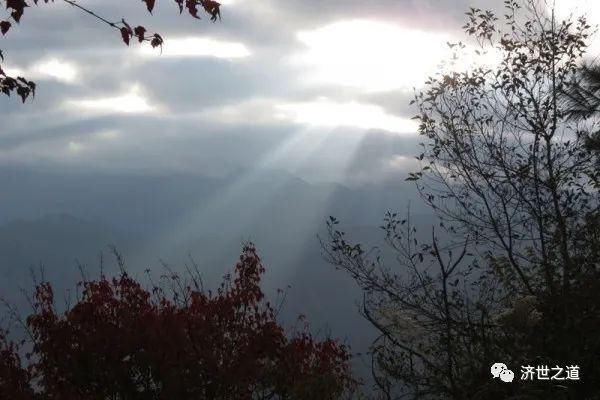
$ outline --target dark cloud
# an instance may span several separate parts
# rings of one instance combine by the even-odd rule
[[[125,16],[130,22],[164,34],[168,47],[170,38],[185,36],[204,36],[245,45],[252,52],[249,57],[229,60],[210,57],[192,57],[140,56],[137,42],[126,48],[116,31],[64,3],[44,4],[29,8],[20,25],[11,30],[1,44],[7,59],[5,66],[17,67],[37,80],[38,93],[34,101],[22,105],[15,99],[0,98],[0,116],[3,127],[0,137],[0,161],[5,164],[66,165],[79,168],[132,169],[156,172],[180,171],[215,174],[255,165],[261,160],[282,152],[272,163],[273,167],[290,169],[317,180],[344,179],[358,182],[370,176],[385,179],[402,165],[402,155],[411,153],[417,138],[345,128],[335,129],[303,126],[283,120],[264,121],[274,103],[310,102],[322,97],[339,103],[355,102],[378,105],[389,115],[409,117],[415,113],[407,104],[413,95],[404,91],[366,93],[358,89],[330,84],[304,85],[307,69],[289,62],[290,57],[304,48],[295,36],[298,31],[315,29],[337,21],[359,18],[375,19],[421,30],[449,30],[459,33],[467,1],[417,0],[340,1],[336,0],[234,1],[232,5],[223,7],[223,23],[211,24],[206,17],[201,22],[180,14],[173,2],[158,2],[154,17],[148,14],[141,3],[107,0],[90,4],[100,14],[115,22]],[[115,98],[129,92],[136,84],[147,103],[159,109],[145,114],[89,113],[77,108],[75,102],[88,99]],[[60,81],[35,70],[36,62],[54,60],[73,64],[78,74],[73,82]],[[312,148],[308,139],[300,142],[297,152],[280,149],[308,129],[324,136],[319,148]],[[231,113],[239,109],[241,117],[231,122],[209,118],[206,110],[217,111],[225,108]],[[242,107],[264,99],[264,110],[259,102],[256,114]],[[494,2],[485,0],[480,7]]]

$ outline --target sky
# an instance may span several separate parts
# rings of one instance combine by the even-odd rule
[[[143,24],[151,32],[158,32],[166,39],[162,53],[146,44],[123,45],[118,32],[60,1],[29,7],[20,26],[13,28],[1,43],[7,61],[1,66],[9,73],[21,74],[38,82],[37,97],[23,105],[16,99],[0,98],[0,164],[50,169],[64,168],[152,174],[190,173],[217,176],[251,170],[270,169],[286,170],[310,182],[337,182],[352,185],[403,180],[407,171],[415,168],[418,138],[410,99],[449,54],[446,43],[465,39],[461,29],[468,6],[497,9],[503,4],[501,0],[260,0],[222,0],[222,22],[213,24],[206,16],[200,21],[179,13],[173,1],[158,1],[153,17],[140,1],[104,0],[81,0],[81,4],[114,21],[124,17],[133,25]],[[561,0],[556,4],[563,14],[574,8],[584,10],[594,2]]]

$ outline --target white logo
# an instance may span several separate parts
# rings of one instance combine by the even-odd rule
[[[494,363],[491,367],[490,371],[494,379],[495,378],[500,378],[500,380],[506,383],[511,383],[514,379],[514,373],[510,370],[508,368],[505,363]]]
[[[509,383],[513,381],[515,376],[513,372],[511,370],[505,369],[500,374],[500,380],[501,380],[506,383]]]

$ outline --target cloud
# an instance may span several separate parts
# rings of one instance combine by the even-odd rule
[[[325,98],[300,102],[291,102],[284,99],[257,98],[242,102],[218,106],[206,109],[197,115],[198,118],[222,124],[231,125],[250,124],[259,125],[302,125],[310,128],[328,130],[346,127],[365,131],[370,130],[380,130],[400,134],[414,134],[417,130],[417,124],[412,120],[387,113],[383,108],[377,105],[350,101],[340,102]]]
[[[78,77],[78,69],[74,63],[54,58],[43,60],[33,65],[32,68],[33,75],[43,76],[49,77],[61,82],[70,83],[74,83]]]
[[[76,83],[79,77],[79,68],[75,62],[57,58],[44,58],[27,67],[2,67],[9,76],[23,76],[29,79],[42,80],[54,80],[63,83],[72,84]]]
[[[250,56],[251,52],[244,44],[237,42],[230,42],[204,37],[185,37],[181,38],[170,38],[163,47],[161,57],[212,57],[230,59],[244,58]],[[156,56],[156,50],[148,46],[144,46],[140,47],[140,54],[147,56]]]
[[[139,85],[134,85],[125,93],[109,97],[105,97],[82,99],[67,100],[64,105],[69,108],[75,108],[80,110],[104,113],[147,113],[156,110],[157,107],[149,104],[147,99],[141,94]]]
[[[383,92],[397,90],[407,91],[415,87],[421,87],[428,77],[440,70],[442,61],[451,59],[452,53],[447,43],[458,41],[450,33],[439,31],[427,31],[375,20],[342,20],[311,31],[302,31],[297,34],[298,40],[305,45],[306,49],[293,57],[291,62],[307,67],[309,71],[307,83],[315,85],[332,84],[358,88],[368,92]],[[490,49],[486,55],[480,57],[475,55],[475,48],[467,46],[458,59],[447,65],[447,69],[464,70],[474,65],[496,65],[499,61],[499,54]]]
[[[355,87],[374,92],[398,89],[409,89],[422,83],[435,69],[445,48],[445,44],[451,37],[446,33],[421,31],[375,20],[349,20],[337,22],[311,31],[300,31],[297,35],[298,39],[307,49],[293,57],[293,62],[309,68],[311,72],[308,81],[314,84],[333,83],[338,85]]]
[[[390,165],[402,164],[394,155],[405,156],[404,139],[416,137],[407,88],[419,82],[426,66],[436,64],[444,55],[435,50],[445,46],[444,40],[459,32],[467,0],[458,3],[447,0],[376,0],[367,4],[359,0],[313,0],[265,1],[233,0],[223,8],[223,23],[213,24],[179,15],[175,3],[159,5],[155,17],[148,14],[142,4],[107,0],[91,6],[102,15],[117,20],[123,15],[131,24],[141,24],[165,37],[164,52],[134,42],[128,47],[121,42],[118,32],[62,3],[32,5],[21,26],[10,31],[2,46],[8,63],[39,83],[35,100],[22,105],[13,99],[1,98],[0,111],[4,127],[0,140],[3,161],[54,165],[62,163],[79,168],[136,169],[143,172],[167,174],[171,171],[213,174],[248,167],[285,148],[273,168],[293,168],[315,180],[338,176],[330,170],[348,168],[348,175],[371,180],[394,169]],[[101,138],[119,132],[115,139]]]
[[[310,102],[281,104],[276,106],[279,118],[287,119],[297,123],[326,128],[347,127],[358,128],[366,130],[382,130],[399,134],[415,134],[418,126],[414,121],[386,113],[381,107],[370,104],[365,104],[352,101],[348,102],[335,102],[325,99]]]

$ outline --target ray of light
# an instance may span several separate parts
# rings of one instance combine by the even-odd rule
[[[173,223],[172,227],[167,233],[156,239],[160,243],[171,245],[181,238],[188,238],[194,235],[207,225],[207,221],[214,221],[220,215],[230,215],[237,213],[236,217],[238,230],[248,226],[256,210],[256,205],[251,203],[249,197],[247,204],[243,210],[234,208],[237,200],[246,198],[250,191],[258,184],[262,176],[273,166],[293,153],[306,136],[311,134],[306,131],[300,131],[286,140],[264,156],[262,160],[257,160],[255,166],[239,175],[238,179],[233,182],[223,190],[200,202],[184,217]],[[267,186],[264,182],[260,182],[262,184],[261,191],[261,197],[267,199],[273,196],[281,186],[282,182],[274,183]],[[150,244],[149,249],[155,248],[155,244]]]
[[[311,247],[318,246],[316,235],[323,230],[328,215],[324,215],[324,211],[332,213],[334,217],[340,217],[339,213],[345,204],[340,204],[344,199],[336,195],[336,185],[330,185],[327,192],[321,197],[317,207],[309,218],[305,219],[305,226],[309,229],[313,229],[309,233],[299,240],[295,247],[289,251],[286,255],[291,264],[302,266],[298,263],[304,255],[302,252]],[[351,167],[367,138],[367,132],[361,134],[353,135],[347,144],[347,148],[344,153],[343,160],[338,164],[332,180],[337,182],[346,180],[347,177],[352,174]],[[280,285],[294,282],[306,272],[302,270],[285,268],[278,275]],[[370,203],[363,205],[367,208],[371,209],[379,205]],[[337,140],[333,135],[329,135],[331,140]],[[348,225],[348,221],[342,221]],[[321,238],[326,241],[328,238]],[[382,210],[383,213],[388,210]],[[372,222],[376,224],[377,220]]]
[[[333,140],[330,132],[316,131],[312,129],[303,129],[278,146],[261,160],[258,161],[256,166],[241,176],[223,191],[200,203],[186,216],[173,224],[167,233],[156,238],[148,244],[147,250],[151,251],[162,246],[171,247],[183,238],[188,239],[198,235],[205,226],[219,227],[218,218],[227,217],[236,221],[235,231],[228,234],[239,237],[240,242],[253,238],[257,229],[279,229],[298,234],[309,234],[313,238],[319,229],[325,208],[333,195],[333,186],[321,192],[316,199],[312,199],[311,209],[306,216],[306,209],[297,226],[273,226],[276,220],[265,221],[264,216],[269,214],[271,207],[286,207],[276,202],[294,185],[292,181],[280,179],[270,183],[264,181],[265,172],[282,165],[289,165],[289,160],[293,154],[294,161],[290,169],[293,172],[301,169],[323,150],[323,143],[328,139]],[[353,154],[365,133],[347,138],[338,168],[343,170],[345,165],[353,159]],[[281,265],[273,265],[269,267],[274,273],[270,275],[269,281],[286,282],[293,276],[294,272]],[[293,244],[293,248],[288,248],[286,258],[290,260],[297,259],[306,243],[305,238],[298,238],[298,242]],[[259,198],[249,199],[247,203],[239,201],[250,196],[255,185],[261,185]],[[239,209],[240,204],[244,205],[244,209]],[[298,157],[299,147],[302,155]]]

